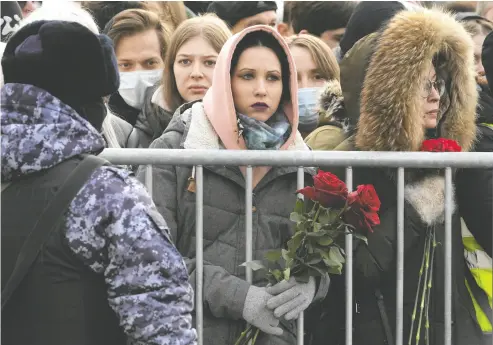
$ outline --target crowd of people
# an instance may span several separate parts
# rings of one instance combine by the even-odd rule
[[[142,148],[165,149],[419,152],[427,139],[453,139],[463,152],[493,152],[493,2],[345,1],[265,1],[159,2],[147,1],[2,2],[1,24],[2,334],[2,344],[49,345],[67,344],[90,345],[191,345],[197,343],[195,303],[203,304],[203,345],[234,345],[247,323],[261,330],[255,344],[294,345],[298,336],[310,345],[345,345],[345,273],[270,287],[262,274],[254,271],[252,284],[245,279],[245,166],[203,166],[203,301],[196,301],[196,172],[193,166],[153,165],[151,196],[142,184],[148,174],[144,166],[115,166],[97,156],[106,148]],[[403,338],[411,345],[444,345],[445,313],[445,177],[443,169],[405,169]],[[493,168],[453,170],[452,237],[452,344],[457,345],[484,345],[492,342],[492,288]],[[396,337],[397,169],[367,167],[353,169],[353,185],[373,185],[380,200],[379,223],[354,250],[353,345],[393,345]],[[252,171],[252,206],[253,259],[262,260],[267,252],[284,247],[295,231],[290,216],[296,201],[298,167],[254,167]],[[431,237],[436,245],[429,288],[426,327],[413,329],[421,273]],[[345,180],[345,170],[335,167],[303,168],[307,184],[320,168]],[[296,319],[304,311],[305,334],[297,334]]]

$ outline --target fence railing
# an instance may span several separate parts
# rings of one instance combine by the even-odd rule
[[[107,149],[100,155],[115,164],[147,165],[146,174],[146,186],[152,194],[152,165],[174,165],[195,166],[196,172],[196,277],[195,298],[196,327],[199,345],[203,344],[203,182],[203,166],[225,165],[230,166],[246,166],[245,196],[246,222],[246,260],[252,260],[252,166],[298,166],[298,175],[297,184],[299,188],[304,187],[303,167],[346,166],[346,183],[350,192],[352,188],[352,167],[368,166],[373,167],[397,167],[397,205],[398,209],[396,229],[397,229],[396,334],[395,345],[403,345],[403,302],[404,280],[404,174],[405,168],[445,168],[445,247],[444,318],[445,322],[444,345],[452,345],[452,243],[451,239],[452,223],[452,198],[453,194],[452,175],[452,168],[493,168],[493,153],[434,153],[412,152],[363,152],[317,151],[304,152],[296,151],[232,151],[144,149]],[[346,345],[352,345],[353,303],[353,279],[352,234],[347,234],[345,247],[346,257]],[[303,345],[303,314],[298,320],[298,345]],[[246,267],[246,280],[252,282],[252,270]]]

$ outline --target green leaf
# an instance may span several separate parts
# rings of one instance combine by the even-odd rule
[[[285,269],[283,273],[284,273],[284,280],[286,280],[286,281],[290,279],[290,269],[289,267]]]
[[[341,264],[345,262],[345,259],[341,253],[340,249],[336,247],[331,247],[329,251],[329,258],[334,261],[338,262],[342,263]]]
[[[305,233],[303,232],[297,232],[287,243],[288,248],[290,252],[296,252],[296,251],[299,247],[305,235]]]
[[[318,232],[322,229],[323,225],[321,223],[315,222],[313,224],[313,232]]]
[[[320,223],[325,224],[329,224],[333,223],[337,219],[339,215],[339,211],[338,210],[334,210],[329,208],[330,209],[322,209],[324,210],[320,213],[319,218]]]
[[[303,214],[304,212],[304,200],[300,198],[298,198],[296,202],[294,212],[299,214]]]
[[[280,250],[271,250],[265,254],[265,258],[270,262],[277,262],[282,256],[282,254]]]
[[[276,282],[280,282],[281,281],[283,277],[283,273],[278,269],[273,269],[275,270],[271,270],[270,272],[274,277],[276,280]]]
[[[334,242],[332,237],[329,235],[327,235],[322,237],[318,239],[317,238],[317,243],[323,246],[328,246],[332,244]]]
[[[282,257],[285,261],[293,260],[292,259],[295,255],[295,253],[291,253],[291,252],[285,249],[281,249]]]
[[[253,260],[255,261],[246,262],[240,265],[241,266],[249,268],[253,270],[254,271],[265,269],[267,268],[262,264],[262,261],[258,260]]]
[[[307,232],[306,235],[308,237],[322,237],[328,234],[327,231],[323,230],[319,230],[321,231],[313,232]]]
[[[367,246],[368,244],[368,242],[367,237],[360,234],[354,232],[353,235],[356,238],[365,242],[366,244]]]
[[[309,265],[314,265],[319,263],[322,261],[322,257],[320,254],[320,253],[309,254],[308,256],[305,263]]]
[[[299,223],[306,219],[305,218],[301,213],[293,212],[290,215],[290,220],[293,222]]]
[[[338,267],[331,267],[328,269],[328,273],[333,274],[341,275],[342,273],[342,266]]]

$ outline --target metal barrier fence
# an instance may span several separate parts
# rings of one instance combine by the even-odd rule
[[[445,280],[444,289],[445,345],[452,345],[452,247],[451,242],[452,220],[452,168],[493,168],[493,153],[434,153],[412,152],[362,152],[316,151],[305,152],[295,151],[243,151],[177,150],[155,149],[107,149],[100,155],[115,164],[147,165],[146,174],[146,186],[152,194],[152,165],[171,165],[196,166],[196,263],[197,261],[195,296],[196,327],[199,345],[203,345],[203,307],[202,303],[203,287],[203,166],[223,165],[230,166],[247,166],[245,191],[246,211],[246,261],[252,260],[252,166],[298,166],[298,177],[297,184],[300,189],[304,187],[303,167],[346,166],[346,182],[348,189],[352,191],[352,167],[368,166],[373,167],[394,167],[398,169],[397,190],[397,255],[396,334],[395,345],[403,345],[403,306],[404,272],[404,168],[445,168]],[[352,246],[353,237],[349,233],[346,237],[346,345],[352,345],[353,301],[353,290],[352,271],[353,267]],[[303,345],[303,314],[298,320],[298,345]],[[252,283],[252,270],[246,267],[246,280]]]

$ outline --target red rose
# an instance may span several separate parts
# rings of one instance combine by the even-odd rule
[[[314,201],[318,202],[325,207],[342,207],[345,203],[348,193],[345,183],[338,178],[334,174],[320,170],[319,170],[318,174],[313,178],[314,182],[314,187],[306,187],[298,191],[297,192]]]
[[[434,139],[425,140],[422,144],[421,151],[432,152],[461,152],[461,148],[456,141],[448,139],[442,138]]]
[[[373,227],[381,223],[377,213],[380,209],[381,203],[375,190],[373,185],[359,185],[357,190],[349,194],[347,199],[349,208],[344,215],[345,221],[357,228],[366,230],[373,233]]]

